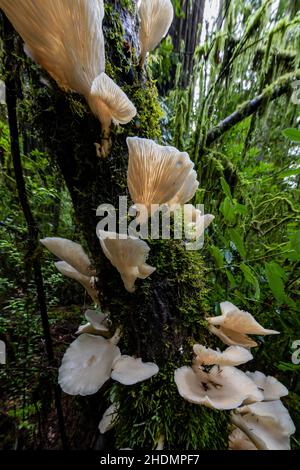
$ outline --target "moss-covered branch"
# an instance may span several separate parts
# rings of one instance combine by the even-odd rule
[[[206,141],[206,146],[210,146],[212,144],[226,132],[237,124],[261,109],[269,102],[274,100],[290,92],[292,83],[296,80],[300,80],[300,69],[296,71],[282,76],[272,84],[265,88],[262,93],[251,100],[244,103],[238,107],[235,111],[220,122],[214,127],[208,131]]]

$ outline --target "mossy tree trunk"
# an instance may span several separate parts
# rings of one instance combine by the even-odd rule
[[[211,313],[210,306],[206,303],[205,268],[200,252],[187,252],[180,241],[169,240],[159,241],[148,241],[151,249],[149,263],[157,268],[156,272],[146,280],[137,282],[137,290],[133,295],[126,292],[119,274],[104,256],[96,235],[96,208],[103,203],[109,203],[118,208],[118,196],[128,195],[126,176],[128,159],[126,137],[135,135],[160,141],[160,119],[162,114],[159,106],[156,88],[145,72],[139,69],[137,56],[138,44],[136,6],[134,0],[105,1],[106,12],[104,30],[106,42],[107,73],[120,85],[137,107],[138,115],[129,125],[112,130],[113,147],[107,159],[98,159],[94,143],[100,142],[101,132],[100,124],[91,113],[82,97],[74,94],[64,94],[49,77],[50,86],[40,79],[44,72],[27,60],[22,66],[22,78],[24,97],[20,107],[20,115],[37,135],[45,150],[58,165],[71,195],[77,221],[88,251],[97,269],[99,294],[102,308],[109,310],[114,329],[121,325],[123,332],[120,348],[123,354],[135,355],[157,363],[160,368],[159,374],[145,382],[129,387],[110,382],[104,386],[106,392],[99,409],[99,398],[79,399],[75,406],[82,406],[82,419],[79,427],[90,436],[97,431],[96,422],[108,404],[108,396],[119,402],[120,408],[118,424],[108,438],[109,446],[152,449],[161,435],[165,435],[165,447],[172,449],[218,449],[227,447],[227,432],[228,414],[193,405],[185,401],[179,396],[173,377],[176,368],[190,363],[192,356],[192,343],[197,342],[214,346],[214,338],[208,333],[204,318],[207,313]],[[86,438],[83,444],[73,444],[76,447],[88,446]],[[73,397],[65,397],[72,402]]]

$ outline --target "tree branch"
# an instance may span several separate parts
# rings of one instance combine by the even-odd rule
[[[300,80],[300,69],[293,72],[282,76],[272,84],[265,88],[261,94],[251,100],[244,103],[237,108],[235,112],[225,118],[224,120],[220,121],[218,125],[210,129],[207,134],[205,145],[207,148],[225,133],[237,124],[252,115],[264,106],[267,102],[272,101],[291,91],[291,84],[296,80]]]

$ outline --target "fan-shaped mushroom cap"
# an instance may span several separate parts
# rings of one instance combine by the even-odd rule
[[[247,377],[243,372],[233,367],[227,366],[221,367],[215,366],[207,373],[200,368],[192,368],[185,366],[175,370],[175,381],[180,395],[189,402],[196,404],[204,405],[211,408],[227,410],[236,408],[245,402],[251,402],[263,400],[262,394],[252,380]]]
[[[186,184],[189,179],[189,175],[193,168],[193,163],[190,159],[187,153],[178,151],[176,148],[169,146],[161,146],[151,140],[134,137],[128,137],[127,142],[129,153],[128,176],[128,186],[131,197],[135,204],[144,205],[150,214],[152,204],[164,204],[173,205],[177,197],[181,198],[180,194],[187,194]]]
[[[93,81],[99,74],[105,70],[105,62],[104,39],[102,29],[102,23],[104,15],[103,0],[46,0],[0,0],[1,7],[25,42],[31,57],[49,73],[62,89],[69,91],[75,91],[88,98]]]
[[[114,427],[118,413],[118,407],[116,403],[113,403],[104,413],[102,418],[99,424],[99,430],[101,434],[103,434],[109,431]]]
[[[157,374],[159,370],[158,366],[154,363],[149,362],[145,363],[139,358],[137,359],[129,356],[123,355],[114,363],[113,370],[111,375],[112,379],[113,379],[125,385],[132,385],[137,383],[148,379]]]
[[[216,351],[210,348],[197,344],[193,346],[194,353],[197,355],[195,360],[197,364],[210,365],[236,366],[243,364],[253,359],[252,354],[246,349],[242,347],[238,346],[233,346],[229,347],[223,352]]]
[[[230,435],[229,436],[229,449],[232,450],[258,450],[254,444],[248,437],[247,435],[238,428],[234,428]]]
[[[170,27],[173,20],[174,13],[172,4],[170,0],[141,0],[139,9],[140,25],[141,62],[143,62],[147,53],[155,48],[166,35]]]
[[[55,265],[59,272],[64,275],[79,282],[86,290],[94,302],[95,303],[99,303],[97,291],[92,285],[91,282],[91,278],[82,274],[75,269],[70,265],[63,261],[59,261],[61,262],[56,262]]]
[[[101,312],[96,312],[98,311],[88,309],[85,313],[85,318],[89,322],[84,325],[81,325],[76,333],[79,334],[85,333],[102,335],[107,337],[109,334],[109,329],[107,321],[107,315]]]
[[[257,343],[245,334],[239,333],[221,326],[218,328],[212,325],[209,326],[209,331],[219,337],[224,344],[231,346],[237,345],[245,348],[249,348],[257,346]]]
[[[47,238],[39,240],[46,248],[58,258],[63,261],[64,261],[70,265],[80,273],[86,276],[90,276],[95,274],[95,271],[91,269],[91,263],[87,255],[80,244],[64,238],[52,237]]]
[[[264,401],[271,401],[278,400],[282,397],[288,395],[288,389],[280,382],[276,378],[271,376],[267,376],[260,371],[250,372],[246,372],[247,376],[251,378],[263,393],[264,395]]]
[[[99,116],[102,123],[109,127],[112,121],[116,125],[121,124],[125,124],[131,121],[137,112],[135,107],[127,96],[115,82],[109,77],[105,73],[101,73],[93,82],[91,89],[90,105],[94,113]]]
[[[190,201],[194,196],[199,186],[199,182],[197,179],[197,173],[192,167],[184,182],[182,186],[178,192],[168,203],[171,207],[174,205],[178,204],[182,206],[183,205]]]
[[[63,358],[61,366],[59,370],[59,383],[63,391],[71,395],[88,395],[96,393],[110,377],[112,368],[114,363],[120,356],[120,351],[113,341],[104,339],[100,336],[95,336],[87,334],[83,334],[74,341],[67,350]]]
[[[232,420],[233,424],[241,429],[254,443],[259,450],[290,450],[290,437],[295,431],[295,426],[287,410],[283,405],[279,399],[275,401],[256,403],[239,408],[232,415]],[[235,413],[242,414],[239,416]]]
[[[222,314],[223,315],[215,317],[211,317],[207,319],[209,323],[215,326],[221,326],[224,328],[232,330],[239,333],[248,334],[264,335],[275,334],[280,334],[277,331],[263,328],[254,318],[251,314],[245,311],[240,310],[236,306],[229,302],[222,302],[220,306]]]
[[[128,236],[121,238],[119,234],[112,232],[106,232],[99,230],[97,234],[99,238],[103,252],[113,265],[119,272],[124,283],[124,285],[127,291],[132,293],[135,289],[134,283],[137,278],[144,279],[152,274],[157,269],[145,264],[150,250],[146,242],[137,238]]]

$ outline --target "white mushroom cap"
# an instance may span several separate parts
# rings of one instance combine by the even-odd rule
[[[81,284],[86,290],[94,302],[95,303],[99,303],[97,291],[96,289],[92,287],[91,280],[89,277],[82,274],[75,269],[70,265],[63,261],[59,261],[61,262],[56,262],[55,265],[59,272],[68,277],[75,280]]]
[[[62,360],[61,366],[59,370],[59,383],[63,391],[71,395],[88,395],[96,393],[110,377],[112,368],[114,363],[120,356],[120,351],[113,341],[104,339],[100,336],[96,336],[83,334],[74,341],[67,350]]]
[[[127,96],[115,82],[103,72],[94,80],[91,89],[90,105],[93,111],[99,118],[105,127],[109,127],[112,121],[116,125],[121,124],[125,124],[131,121],[137,112],[136,108]]]
[[[91,263],[87,255],[84,251],[81,245],[65,238],[51,237],[40,240],[40,241],[46,248],[58,258],[63,261],[64,261],[70,265],[80,273],[86,276],[92,276],[95,272],[91,268]]]
[[[135,289],[134,283],[137,278],[144,279],[153,273],[156,269],[146,264],[146,262],[150,249],[146,242],[137,238],[128,236],[121,238],[119,234],[112,232],[106,232],[99,230],[97,234],[99,238],[103,252],[113,265],[119,272],[124,283],[126,290],[133,293]]]
[[[138,359],[128,356],[124,355],[119,358],[114,364],[111,378],[125,385],[132,385],[150,378],[159,372],[158,366],[154,363],[149,362],[145,363],[139,358]]]
[[[197,344],[193,346],[194,353],[196,354],[196,363],[207,365],[237,366],[245,363],[253,359],[253,357],[249,350],[239,346],[233,346],[229,347],[223,352],[216,351],[210,348]]]
[[[99,424],[99,430],[101,434],[103,434],[111,430],[114,426],[115,425],[118,414],[118,407],[116,403],[113,403],[104,413],[102,418]]]
[[[232,420],[233,424],[241,429],[254,443],[259,450],[290,450],[290,437],[295,431],[295,426],[287,410],[279,400],[267,402],[257,403],[239,408],[232,415]],[[235,413],[242,414],[239,416]]]
[[[236,408],[245,402],[261,401],[264,398],[262,394],[252,380],[247,377],[244,373],[235,367],[225,366],[221,368],[215,366],[207,373],[199,368],[192,368],[184,366],[175,371],[175,382],[179,392],[182,397],[191,403],[203,405],[211,408],[227,410]]]
[[[246,372],[247,376],[251,378],[263,393],[264,395],[264,401],[271,401],[278,400],[282,397],[288,395],[288,389],[280,382],[275,378],[271,376],[267,376],[260,371],[250,372]]]
[[[53,78],[62,89],[70,91],[75,91],[83,95],[88,100],[93,80],[105,69],[105,62],[104,39],[102,29],[102,23],[104,15],[103,0],[48,0],[1,0],[0,5],[26,44],[31,57],[43,67]]]
[[[178,192],[171,201],[167,202],[170,206],[178,204],[182,206],[183,205],[190,201],[194,196],[199,186],[199,182],[197,179],[197,172],[192,168],[191,168],[189,173],[186,178],[182,186]]]
[[[140,25],[140,41],[142,62],[148,52],[153,50],[167,34],[173,20],[174,12],[171,0],[141,0],[139,9]]]
[[[130,195],[136,205],[144,205],[150,215],[152,204],[167,204],[172,205],[178,194],[189,179],[190,172],[193,171],[193,163],[190,159],[187,153],[178,151],[176,148],[169,146],[163,146],[159,145],[152,140],[135,137],[128,137],[127,142],[129,153],[128,176],[127,178]]]
[[[96,312],[98,311],[88,309],[85,313],[85,318],[89,321],[85,325],[81,325],[76,333],[79,334],[85,333],[102,335],[105,336],[109,335],[109,329],[107,321],[107,315],[101,312]]]
[[[232,450],[258,450],[254,444],[248,437],[245,433],[238,428],[234,428],[230,435],[229,436],[229,449]]]
[[[224,328],[232,330],[239,333],[248,334],[264,335],[275,334],[279,334],[279,332],[272,330],[263,328],[254,318],[251,314],[245,311],[240,310],[236,306],[229,302],[222,302],[220,306],[222,314],[223,315],[214,317],[207,318],[208,322],[212,325],[217,326],[221,326]]]
[[[209,326],[209,331],[219,337],[224,344],[231,346],[237,345],[245,348],[249,348],[257,346],[257,343],[245,334],[239,333],[221,326],[218,328],[212,325]]]

